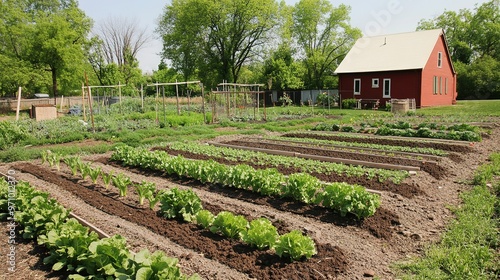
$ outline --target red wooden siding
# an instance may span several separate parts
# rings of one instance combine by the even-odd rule
[[[446,45],[444,40],[444,36],[440,36],[427,62],[422,74],[421,107],[447,105],[452,105],[456,99],[457,94],[456,91],[456,74],[453,72],[452,63],[446,49]],[[438,53],[442,53],[442,63],[441,67],[438,67]],[[436,79],[438,87],[437,90],[437,94],[434,93],[434,79]],[[439,88],[439,83],[442,86]],[[447,93],[445,92],[447,88]]]
[[[343,99],[349,98],[364,99],[380,99],[381,105],[385,105],[385,102],[391,99],[398,99],[415,98],[417,107],[421,106],[419,96],[421,84],[421,70],[406,70],[404,71],[370,72],[368,73],[357,73],[339,74],[339,91]],[[390,79],[391,83],[390,98],[383,98],[383,87],[384,79]],[[361,79],[361,93],[358,95],[354,95],[354,79]],[[379,79],[379,87],[377,88],[372,87],[372,79],[375,78]]]

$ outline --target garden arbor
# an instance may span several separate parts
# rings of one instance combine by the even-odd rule
[[[256,116],[260,108],[260,94],[263,93],[263,101],[262,103],[264,116],[264,120],[266,119],[265,96],[265,92],[260,90],[265,84],[243,84],[222,82],[216,86],[218,86],[216,90],[211,92],[210,98],[212,114],[212,123],[217,119],[217,115],[225,113],[228,118],[232,117],[237,118],[249,118],[248,109],[253,107],[253,119],[256,120]]]

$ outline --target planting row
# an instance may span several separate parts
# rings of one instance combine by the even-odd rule
[[[411,137],[433,138],[438,139],[460,140],[465,141],[472,141],[476,142],[481,141],[481,135],[478,127],[465,124],[458,124],[446,127],[428,123],[422,123],[416,126],[413,126],[406,122],[400,122],[396,123],[376,123],[372,125],[368,124],[363,124],[359,130],[358,130],[351,126],[343,126],[335,124],[332,125],[324,123],[319,124],[314,127],[313,130],[318,131],[335,131],[348,132],[373,133],[380,135]]]
[[[378,144],[369,143],[365,143],[338,141],[333,141],[316,139],[308,138],[310,139],[278,136],[274,136],[263,138],[265,139],[285,141],[290,140],[294,141],[314,144],[321,145],[327,144],[328,145],[333,145],[341,147],[358,148],[365,148],[383,151],[387,153],[394,152],[402,152],[420,154],[427,155],[442,156],[446,156],[449,154],[442,150],[430,148],[425,148],[406,146],[398,146]]]
[[[308,237],[303,235],[297,230],[280,236],[269,220],[263,218],[249,223],[243,216],[235,216],[232,212],[223,211],[216,216],[207,210],[203,210],[201,199],[191,190],[184,191],[174,188],[170,190],[157,192],[155,183],[143,181],[139,184],[133,184],[130,178],[122,173],[116,175],[104,172],[99,167],[93,168],[90,163],[83,163],[79,157],[69,157],[64,159],[75,177],[79,169],[83,181],[87,174],[91,174],[91,181],[95,184],[100,174],[107,190],[111,182],[118,188],[121,197],[127,196],[127,189],[132,185],[139,197],[139,204],[143,205],[145,198],[149,200],[151,210],[160,201],[160,212],[162,216],[171,219],[182,219],[187,222],[195,222],[204,228],[208,228],[214,233],[220,233],[226,237],[235,239],[239,238],[244,242],[261,250],[266,249],[275,250],[280,257],[285,257],[297,260],[303,257],[309,258],[316,253],[314,242]],[[55,166],[52,161],[48,160],[51,166]],[[58,156],[50,156],[47,158],[54,158]]]
[[[397,184],[399,184],[410,175],[407,171],[369,168],[358,166],[348,165],[340,163],[322,162],[300,158],[293,158],[285,156],[265,154],[267,153],[221,147],[217,147],[209,145],[204,145],[193,142],[172,142],[167,145],[170,149],[190,152],[196,154],[203,154],[215,158],[223,158],[230,161],[237,162],[251,162],[258,165],[280,167],[278,166],[294,167],[306,173],[332,174],[332,173],[341,175],[344,174],[350,177],[366,177],[369,179],[375,179],[382,183],[389,180]]]
[[[380,205],[380,197],[367,191],[359,185],[351,185],[344,183],[325,183],[306,173],[293,174],[287,177],[273,168],[257,170],[247,165],[226,166],[211,160],[207,161],[189,160],[179,156],[173,157],[162,151],[149,151],[145,149],[119,146],[112,156],[112,160],[120,161],[125,165],[165,172],[170,175],[196,179],[203,183],[213,183],[252,191],[262,195],[288,197],[309,204],[320,205],[338,212],[342,215],[352,213],[360,219],[372,216]]]
[[[472,145],[468,145],[453,143],[446,143],[428,140],[410,139],[379,137],[369,135],[350,133],[329,133],[325,132],[321,133],[298,132],[296,133],[287,133],[282,136],[284,137],[314,139],[333,141],[339,141],[353,143],[363,143],[398,146],[407,147],[428,148],[436,149],[448,152],[469,153],[473,151]]]
[[[108,238],[99,239],[96,233],[83,226],[76,219],[68,218],[69,212],[46,193],[38,191],[25,182],[17,182],[14,186],[2,179],[0,183],[0,218],[13,220],[21,226],[20,232],[25,239],[37,239],[37,243],[46,247],[49,251],[49,255],[43,259],[44,264],[51,264],[53,270],[58,271],[65,269],[70,272],[69,279],[200,279],[196,274],[189,278],[181,273],[177,265],[178,260],[167,256],[161,250],[151,253],[145,249],[134,255],[127,248],[126,240],[122,236],[118,235]],[[15,198],[12,203],[12,193]]]
[[[279,236],[277,229],[268,219],[264,218],[255,219],[250,222],[243,216],[234,214],[227,211],[223,211],[215,215],[209,211],[203,209],[201,199],[191,190],[179,190],[178,187],[159,193],[161,206],[160,212],[163,216],[170,219],[177,219],[181,218],[187,222],[195,222],[200,226],[211,231],[213,233],[221,234],[227,238],[238,239],[260,250],[274,250],[278,256],[289,258],[292,260],[299,260],[304,257],[309,258],[316,254],[316,250],[314,242],[310,237],[302,235],[301,231],[295,230]]]

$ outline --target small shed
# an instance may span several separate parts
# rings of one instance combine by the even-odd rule
[[[36,105],[32,105],[31,114],[32,118],[36,119],[36,121],[48,120],[57,118],[57,110],[55,105],[49,104],[38,104]]]
[[[360,99],[367,102],[371,100],[384,105],[394,99],[415,99],[417,108],[430,106],[451,105],[455,103],[457,95],[456,88],[456,80],[457,76],[452,61],[444,31],[440,29],[430,30],[362,38],[358,40],[335,71],[339,78],[339,89],[342,99],[351,98]]]

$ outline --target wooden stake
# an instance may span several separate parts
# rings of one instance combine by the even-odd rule
[[[18,90],[18,98],[17,102],[16,117],[16,121],[20,120],[19,119],[20,108],[21,98],[22,87],[19,87]]]
[[[144,97],[143,90],[143,86],[141,83],[141,91],[140,89],[141,97],[141,108],[144,113]]]
[[[84,122],[86,122],[86,118],[85,105],[85,90],[83,82],[82,85],[82,108],[83,112],[82,110],[83,118]]]
[[[92,125],[93,133],[95,133],[95,127],[93,115],[92,101],[91,90],[88,83],[88,78],[86,72],[85,73],[85,78],[87,85],[88,90],[89,108],[90,112],[91,120]]]
[[[121,89],[121,85],[119,81],[118,85],[119,91],[119,97],[120,109],[120,113],[122,113],[122,98]]]
[[[177,111],[178,115],[180,115],[180,111],[179,98],[178,88],[177,79],[176,82],[176,95]]]
[[[62,94],[61,96],[60,111],[61,113],[62,111],[63,105],[64,97]]]
[[[202,98],[202,111],[204,118],[204,122],[206,125],[206,116],[205,111],[204,92],[204,87],[202,83],[200,83]]]

